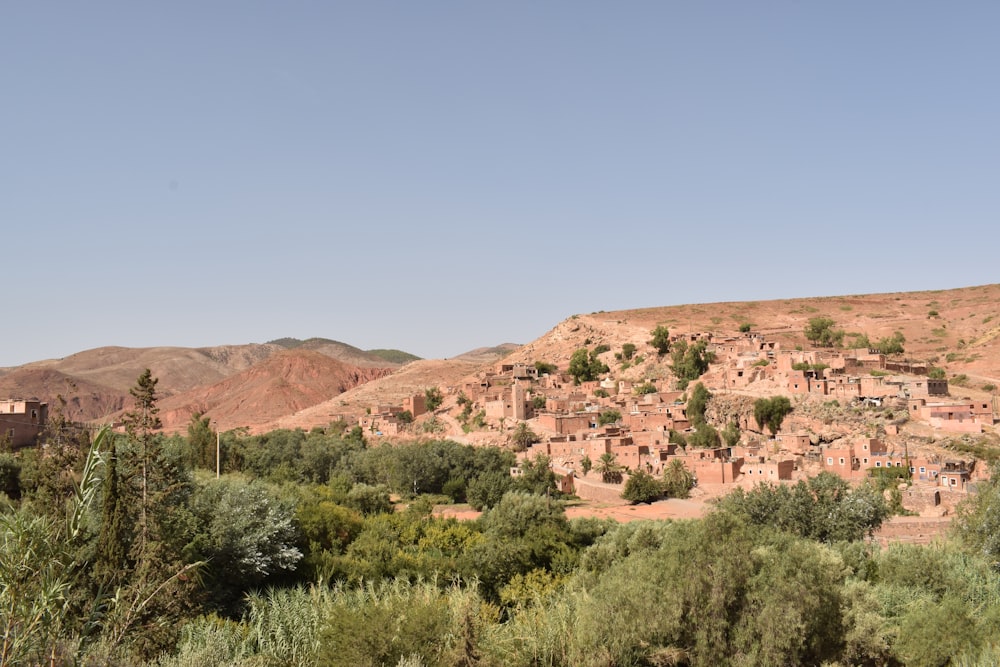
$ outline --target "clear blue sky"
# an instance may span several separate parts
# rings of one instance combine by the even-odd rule
[[[674,304],[947,288],[996,282],[1000,214],[999,4],[995,2],[434,2],[45,2],[6,2],[0,11],[0,276],[5,294],[0,367],[60,356],[99,346],[209,346],[321,335],[365,348],[397,347],[425,357],[448,357],[479,346],[532,340],[572,313]]]

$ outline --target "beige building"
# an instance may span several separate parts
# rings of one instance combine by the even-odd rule
[[[0,401],[0,439],[9,440],[10,447],[17,448],[35,444],[39,435],[44,427],[47,417],[47,404],[36,400],[8,399]]]

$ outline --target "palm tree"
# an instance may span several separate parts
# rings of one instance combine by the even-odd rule
[[[615,455],[609,452],[605,452],[600,458],[596,466],[596,471],[601,473],[603,483],[621,483],[622,479],[621,467],[617,462]]]

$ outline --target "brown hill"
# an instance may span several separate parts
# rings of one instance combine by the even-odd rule
[[[184,392],[199,386],[216,382],[244,370],[282,350],[278,345],[248,344],[200,348],[161,347],[145,348],[104,347],[78,353],[65,358],[35,362],[22,366],[17,370],[55,370],[79,382],[85,380],[115,390],[127,392],[145,368],[149,368],[159,381],[157,388],[162,397]]]
[[[16,368],[0,377],[0,396],[7,397],[44,400],[53,411],[61,405],[60,397],[65,400],[65,405],[61,407],[66,418],[75,421],[85,421],[104,418],[121,410],[131,401],[128,391],[108,387],[83,378],[75,378],[61,371],[50,368],[35,369],[27,368]]]
[[[288,415],[325,401],[357,386],[392,373],[394,369],[353,366],[315,351],[295,349],[280,352],[243,372],[210,385],[201,387],[161,400],[159,404],[165,432],[184,430],[195,412],[211,417],[222,430],[245,426],[255,431],[283,416]]]
[[[945,369],[949,377],[973,385],[1000,384],[1000,284],[933,291],[686,305],[576,315],[565,320],[541,337],[511,353],[507,360],[513,362],[547,361],[565,369],[573,352],[579,348],[606,344],[612,349],[601,357],[615,370],[614,354],[625,343],[634,343],[647,362],[615,374],[624,376],[656,374],[654,349],[648,344],[651,330],[659,325],[666,325],[672,333],[701,332],[734,333],[745,323],[786,347],[813,347],[803,333],[811,317],[830,317],[836,329],[867,335],[872,342],[901,331],[906,339],[903,357],[926,361]],[[845,335],[845,344],[853,339]]]
[[[389,356],[398,356],[408,360],[417,358],[397,350],[388,350],[366,351],[341,342],[323,338],[313,338],[302,340],[291,338],[283,338],[270,342],[289,349],[313,350],[351,365],[362,367],[395,368],[403,364],[390,360]]]
[[[268,428],[309,428],[326,425],[342,414],[362,414],[366,408],[376,404],[400,405],[405,397],[424,392],[429,387],[446,387],[459,383],[462,379],[480,368],[479,364],[459,359],[445,360],[422,360],[409,363],[390,375],[368,382],[331,399],[292,414],[288,414],[269,424]]]

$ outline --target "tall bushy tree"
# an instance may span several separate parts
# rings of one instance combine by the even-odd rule
[[[683,389],[687,387],[688,383],[696,379],[708,370],[710,364],[714,359],[714,353],[707,351],[707,341],[699,340],[689,346],[686,341],[682,340],[673,345],[670,353],[672,362],[671,369],[678,379],[678,386]]]
[[[437,387],[430,387],[425,390],[425,400],[427,411],[434,412],[442,403],[444,398],[441,390]]]
[[[123,423],[127,436],[138,447],[139,463],[139,479],[141,488],[140,515],[140,548],[144,549],[148,539],[149,477],[151,462],[157,458],[160,453],[155,431],[162,428],[162,423],[158,416],[159,410],[157,406],[156,386],[159,380],[151,375],[151,371],[147,368],[138,378],[135,386],[129,389],[134,401],[134,408],[123,416]]]
[[[659,325],[650,332],[652,337],[648,344],[652,345],[659,356],[666,354],[670,349],[670,336],[669,329],[663,325]]]
[[[763,429],[766,426],[774,436],[780,429],[784,419],[792,410],[791,404],[788,398],[784,396],[775,396],[770,398],[762,398],[755,401],[754,406],[754,416],[759,428]]]
[[[835,322],[832,318],[821,316],[810,318],[804,332],[806,339],[819,346],[828,347],[841,346],[845,333],[843,330],[834,329]]]
[[[630,474],[625,483],[621,497],[631,504],[648,503],[652,502],[662,497],[663,493],[663,487],[659,480],[640,468]]]
[[[571,357],[568,369],[568,372],[574,379],[575,384],[594,380],[598,378],[601,374],[609,372],[609,367],[600,360],[598,348],[589,352],[587,348],[580,348],[575,351]]]
[[[708,402],[712,395],[700,381],[695,386],[688,401],[686,408],[686,415],[693,426],[697,427],[705,423],[705,414]]]

